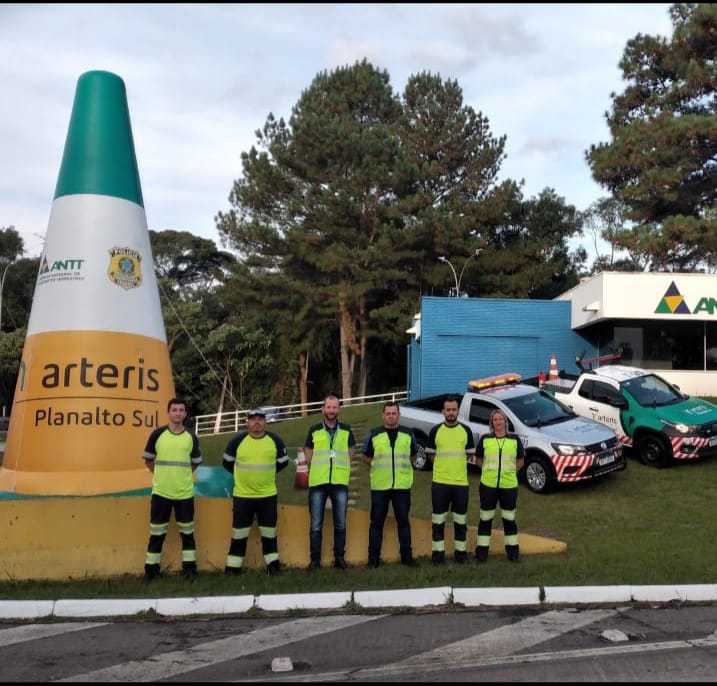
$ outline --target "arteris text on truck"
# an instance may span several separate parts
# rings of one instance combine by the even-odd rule
[[[144,359],[139,358],[137,365],[129,365],[121,368],[111,363],[96,364],[89,361],[86,357],[82,357],[79,363],[69,363],[64,366],[52,363],[44,365],[43,369],[45,373],[42,378],[42,386],[49,389],[61,387],[71,388],[79,381],[80,385],[86,388],[92,388],[95,384],[105,388],[116,388],[144,390],[155,392],[159,390],[160,386],[158,377],[159,370],[152,368],[144,369]]]

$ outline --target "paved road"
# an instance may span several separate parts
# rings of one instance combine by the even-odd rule
[[[307,617],[91,622],[65,622],[0,625],[0,681],[241,681],[245,680],[296,681],[567,681],[692,681],[717,679],[717,606],[622,608],[582,610],[498,610]],[[270,664],[275,657],[290,657],[295,670],[285,674],[271,673]],[[630,638],[626,642],[611,643],[600,636],[606,629],[618,629]]]

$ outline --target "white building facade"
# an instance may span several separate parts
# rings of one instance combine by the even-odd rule
[[[717,275],[677,273],[638,273],[604,272],[584,280],[577,286],[555,299],[571,301],[571,328],[593,343],[599,356],[620,356],[615,362],[652,370],[690,395],[717,396]]]

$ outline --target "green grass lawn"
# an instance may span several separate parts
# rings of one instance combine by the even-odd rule
[[[287,570],[278,578],[269,578],[260,570],[250,570],[236,579],[206,572],[190,585],[174,574],[147,587],[142,585],[139,577],[125,576],[102,581],[64,582],[0,582],[0,598],[125,597],[277,593],[441,586],[494,586],[624,584],[714,583],[717,575],[717,539],[714,513],[717,501],[717,459],[686,463],[662,470],[645,467],[630,456],[626,470],[595,481],[561,487],[549,495],[538,495],[521,486],[518,504],[518,523],[520,531],[557,538],[569,544],[566,554],[524,556],[520,564],[510,564],[502,557],[491,557],[485,566],[448,564],[445,568],[434,568],[425,558],[417,569],[407,569],[398,564],[386,565],[374,571],[359,567],[340,572],[331,568],[312,573],[301,570]],[[380,405],[342,409],[341,419],[353,425],[359,442],[371,427],[380,423]],[[297,446],[303,445],[308,426],[317,420],[317,416],[269,425],[284,438],[293,458]],[[430,518],[430,472],[417,472],[413,489],[413,516]],[[307,492],[293,489],[294,470],[291,466],[278,477],[281,502],[306,505]],[[222,452],[231,434],[201,439],[207,464],[220,465]],[[362,467],[350,490],[358,492],[356,508],[369,509],[368,467]],[[478,476],[472,473],[469,524],[476,525],[478,517]]]

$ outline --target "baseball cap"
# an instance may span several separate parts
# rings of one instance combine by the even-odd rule
[[[260,408],[255,408],[250,410],[247,414],[247,418],[250,418],[254,416],[260,416],[265,418],[266,414],[264,410]]]

